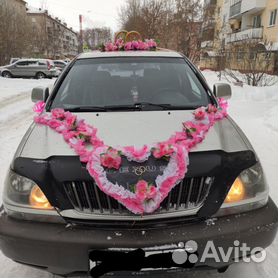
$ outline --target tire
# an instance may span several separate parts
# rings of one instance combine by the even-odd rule
[[[36,79],[42,79],[46,78],[46,76],[43,72],[40,72],[36,73],[36,77],[35,75]]]
[[[2,73],[2,77],[7,78],[12,78],[12,74],[8,71],[3,71]]]

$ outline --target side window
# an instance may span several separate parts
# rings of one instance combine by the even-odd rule
[[[33,66],[37,65],[38,62],[36,61],[28,61],[28,66]]]
[[[43,66],[47,65],[45,64],[47,63],[43,61],[39,61],[38,64],[38,65]]]
[[[28,61],[19,61],[21,62],[17,62],[16,65],[19,66],[27,66],[28,65]]]

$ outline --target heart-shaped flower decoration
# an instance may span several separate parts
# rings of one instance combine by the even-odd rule
[[[111,154],[112,152],[107,146],[100,147],[94,150],[91,155],[87,165],[87,169],[92,177],[93,177],[98,186],[103,192],[117,200],[133,213],[137,214],[152,213],[159,207],[161,203],[167,196],[173,187],[181,181],[184,177],[187,169],[188,159],[188,152],[184,146],[180,145],[171,146],[172,150],[168,164],[164,170],[162,175],[158,176],[155,181],[155,184],[149,184],[143,180],[139,180],[137,184],[134,186],[134,190],[129,190],[117,183],[113,183],[107,178],[106,163],[107,161],[103,159],[104,153]],[[135,157],[123,147],[120,154],[127,157],[129,161],[133,161],[142,162],[149,159],[150,155],[155,154],[155,151],[152,152],[153,147],[145,147],[145,156],[140,159],[135,155]],[[110,162],[110,165],[115,165],[115,162]],[[112,150],[114,155],[116,150]]]
[[[113,147],[105,145],[105,143],[97,137],[97,129],[81,120],[75,115],[60,109],[53,109],[50,114],[38,109],[39,114],[35,119],[36,123],[48,126],[57,132],[63,135],[64,139],[75,151],[80,157],[81,161],[87,163],[87,170],[93,178],[100,189],[106,194],[117,200],[129,210],[135,214],[153,213],[160,205],[170,192],[185,176],[189,162],[188,155],[189,151],[197,144],[203,141],[206,134],[216,121],[220,120],[227,116],[227,102],[220,98],[218,107],[211,104],[206,107],[201,107],[195,110],[192,115],[192,119],[183,123],[183,131],[177,132],[166,141],[143,146],[142,148],[135,148],[134,146],[122,147]],[[151,156],[156,159],[164,159],[169,162],[161,174],[156,177],[154,183],[148,183],[147,181],[140,179],[130,188],[126,188],[122,185],[108,179],[107,172],[109,169],[118,170],[122,163],[122,159],[125,158],[129,161],[140,163],[147,161]]]

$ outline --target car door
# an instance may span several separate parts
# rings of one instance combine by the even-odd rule
[[[38,72],[38,60],[29,60],[28,63],[26,70],[26,76],[29,77],[35,77],[37,72]]]
[[[27,76],[26,73],[28,66],[28,61],[26,60],[21,60],[17,62],[16,62],[12,68],[10,70],[13,76],[18,77],[25,77]]]

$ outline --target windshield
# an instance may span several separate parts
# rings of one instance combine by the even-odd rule
[[[65,78],[56,95],[52,103],[51,108],[62,108],[70,110],[70,108],[86,107],[103,108],[107,107],[114,108],[129,108],[139,104],[149,104],[153,110],[164,108],[171,108],[192,109],[195,107],[206,106],[209,102],[209,98],[204,88],[194,73],[183,58],[150,58],[135,57],[131,58],[101,58],[78,60],[76,62]]]

